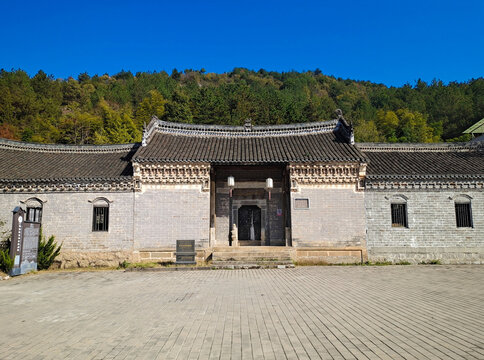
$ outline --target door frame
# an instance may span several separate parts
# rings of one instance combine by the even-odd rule
[[[261,210],[261,246],[266,246],[266,235],[267,207],[267,203],[265,199],[251,199],[249,200],[232,200],[232,221],[238,228],[238,212],[240,207],[245,206],[258,206]]]

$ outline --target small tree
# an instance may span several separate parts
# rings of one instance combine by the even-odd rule
[[[0,270],[8,274],[13,267],[14,261],[10,256],[8,248],[4,250],[0,249]]]
[[[46,242],[45,238],[42,233],[42,230],[40,230],[39,237],[38,255],[37,264],[38,270],[42,270],[47,269],[51,266],[57,256],[59,255],[62,245],[58,245],[55,241],[55,236],[52,234]]]
[[[10,256],[10,242],[11,230],[3,230],[6,221],[0,220],[0,270],[7,273],[12,269],[14,261]]]

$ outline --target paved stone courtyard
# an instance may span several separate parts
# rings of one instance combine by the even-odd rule
[[[0,282],[0,359],[287,359],[484,359],[484,266],[442,266],[396,266],[374,267],[349,266],[333,267],[301,267],[293,269],[154,272],[123,272],[119,271],[50,273],[20,277]]]

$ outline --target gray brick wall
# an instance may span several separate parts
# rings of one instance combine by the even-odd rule
[[[440,259],[446,262],[483,262],[482,254],[484,246],[484,192],[470,189],[461,191],[443,191],[439,190],[429,191],[367,191],[365,195],[365,203],[367,222],[367,241],[370,260],[406,260],[417,262],[436,259]],[[457,228],[455,215],[454,198],[459,195],[466,195],[472,198],[471,202],[473,218],[473,228]],[[390,205],[395,197],[401,195],[407,198],[408,228],[396,228],[391,226],[391,214]]]
[[[196,247],[207,247],[209,243],[209,221],[210,195],[208,191],[202,191],[202,185],[165,185],[157,187],[144,186],[144,191],[135,193],[135,214],[134,218],[135,244],[136,249],[174,248],[177,240],[196,240]]]
[[[36,194],[0,194],[0,219],[6,221],[5,229],[11,229],[12,210],[17,206],[27,207],[20,202],[36,196],[44,202],[43,206],[42,223],[44,234],[48,236],[54,234],[59,242],[63,242],[63,251],[130,251],[144,249],[174,248],[177,239],[195,239],[197,247],[208,247],[209,229],[209,192],[201,192],[201,185],[174,185],[156,189],[149,189],[136,193],[58,193]],[[98,197],[104,197],[111,201],[109,208],[109,232],[92,232],[93,205],[89,202]]]
[[[291,192],[291,206],[292,240],[293,246],[322,246],[326,247],[365,246],[365,227],[364,194],[351,187],[344,188],[306,185],[301,185],[298,192]],[[308,198],[310,205],[309,209],[295,209],[295,199]]]
[[[25,201],[32,197],[36,197],[43,201],[42,221],[43,231],[46,236],[55,235],[58,242],[63,244],[63,251],[117,251],[133,249],[133,193],[97,193],[53,193],[31,194],[0,194],[0,219],[7,222],[6,228],[11,230],[12,211],[16,206],[20,206],[26,211],[26,206],[20,202]],[[111,201],[109,208],[109,232],[92,232],[93,204],[90,202],[98,197],[103,197]]]

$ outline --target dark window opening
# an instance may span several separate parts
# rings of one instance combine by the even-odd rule
[[[93,211],[93,231],[108,231],[109,211],[109,207],[105,206],[94,206]]]
[[[309,209],[309,199],[305,198],[301,198],[299,199],[295,199],[295,209]]]
[[[26,216],[26,221],[40,223],[41,221],[42,212],[42,208],[38,207],[27,207]]]
[[[407,216],[407,208],[406,204],[391,204],[392,228],[393,227],[408,227]]]
[[[456,226],[459,227],[472,227],[471,203],[455,203],[456,222]]]

